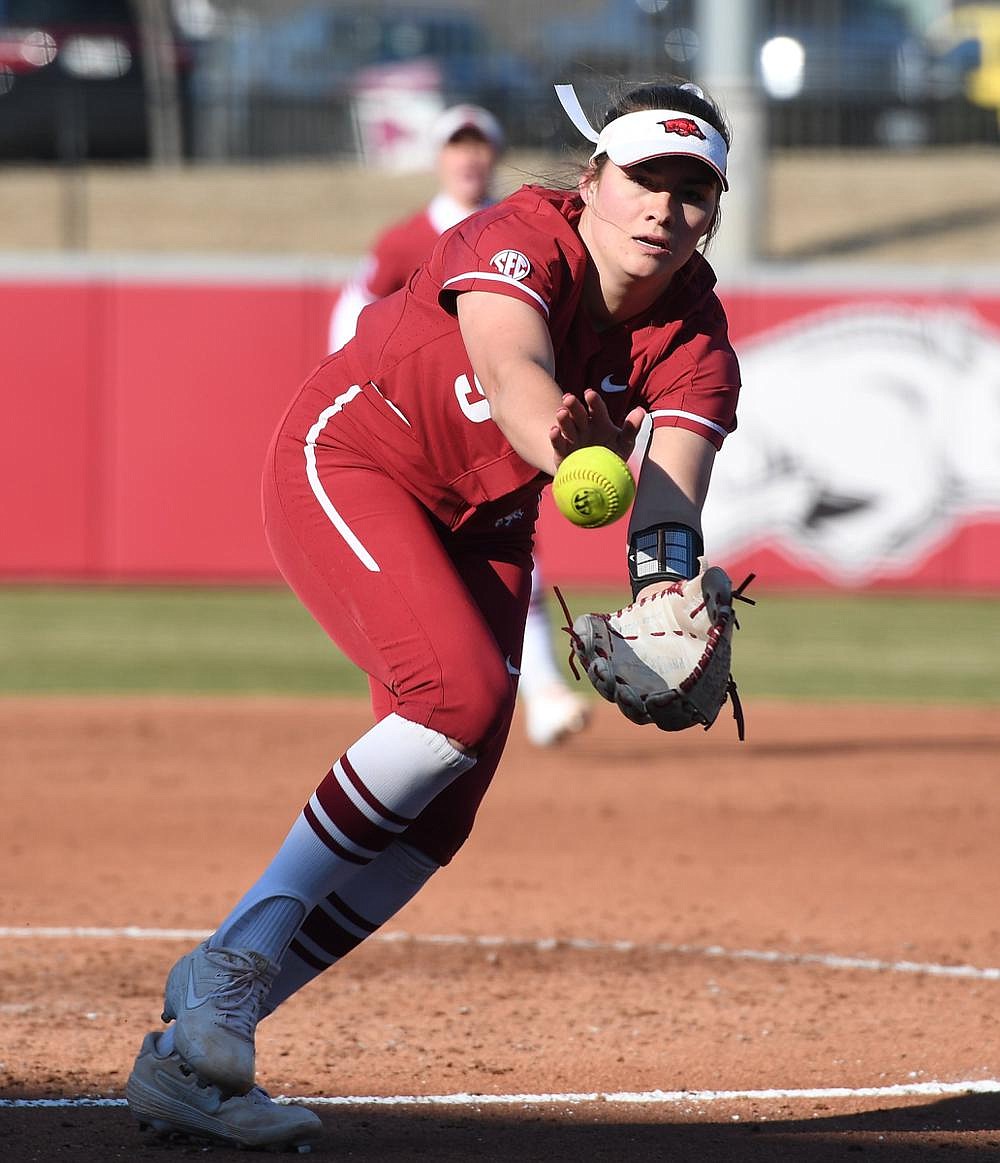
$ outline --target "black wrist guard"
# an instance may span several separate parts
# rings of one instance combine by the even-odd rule
[[[691,527],[677,523],[662,523],[634,533],[629,539],[628,556],[628,569],[634,599],[642,588],[658,582],[671,582],[696,576],[699,570],[698,559],[704,552],[703,538]]]

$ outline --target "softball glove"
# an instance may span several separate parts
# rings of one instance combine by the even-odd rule
[[[752,579],[752,574],[735,590],[727,573],[720,567],[708,567],[701,557],[697,577],[667,585],[614,613],[580,615],[572,624],[573,655],[583,666],[594,687],[606,699],[615,703],[626,717],[637,724],[653,723],[664,731],[679,731],[699,724],[707,730],[714,723],[727,698],[731,699],[740,740],[744,739],[744,719],[731,669],[733,634],[738,625],[733,610],[734,598],[753,604],[742,592]]]

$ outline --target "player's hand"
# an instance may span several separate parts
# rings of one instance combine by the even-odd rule
[[[628,413],[620,427],[616,425],[609,415],[605,401],[597,391],[587,389],[583,401],[570,394],[564,394],[549,435],[557,465],[575,449],[595,445],[601,445],[610,449],[625,461],[631,454],[646,411],[639,406]]]

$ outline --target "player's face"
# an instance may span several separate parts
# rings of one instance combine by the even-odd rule
[[[497,159],[496,151],[490,143],[477,136],[467,136],[448,143],[441,149],[438,161],[438,176],[442,191],[461,205],[471,210],[483,203],[488,197]]]
[[[586,204],[580,229],[599,268],[616,267],[629,279],[653,278],[667,280],[687,262],[712,224],[718,204],[719,186],[711,171],[696,159],[674,156],[655,159],[623,170],[607,160],[597,180],[582,180],[581,188]]]

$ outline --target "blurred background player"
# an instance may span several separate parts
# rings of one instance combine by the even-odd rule
[[[430,136],[436,152],[437,193],[422,210],[388,227],[375,242],[354,279],[345,284],[330,316],[328,351],[337,351],[353,338],[359,314],[366,305],[399,290],[428,257],[441,234],[494,201],[492,187],[498,162],[504,148],[504,135],[498,120],[487,109],[463,103],[446,109],[433,124]],[[541,576],[536,562],[532,577],[532,591],[525,633],[519,687],[528,739],[537,746],[551,746],[587,726],[588,704],[566,684],[553,651],[550,625]]]

